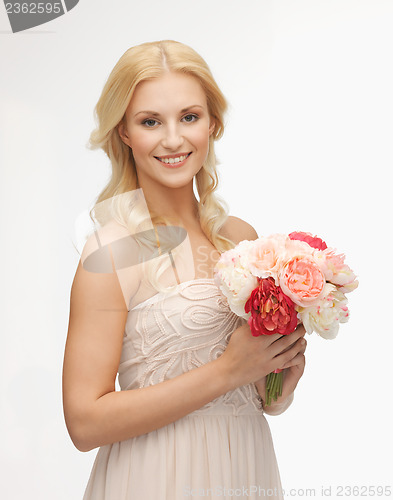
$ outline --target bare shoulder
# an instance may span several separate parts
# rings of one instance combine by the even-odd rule
[[[83,262],[99,249],[106,248],[110,245],[117,242],[123,238],[129,236],[128,230],[113,219],[112,219],[102,226],[98,227],[95,231],[88,236],[84,245],[81,257],[81,261]]]
[[[255,229],[250,224],[243,220],[237,217],[233,216],[228,216],[228,217],[222,228],[220,232],[223,236],[231,240],[236,244],[244,240],[254,240],[258,238],[258,235]]]
[[[82,251],[80,265],[76,273],[81,273],[83,269],[90,272],[84,275],[94,289],[98,283],[105,282],[106,286],[115,287],[121,287],[124,303],[128,307],[132,296],[136,293],[140,284],[140,265],[138,265],[138,259],[137,254],[139,250],[135,241],[131,238],[128,229],[113,220],[100,227],[92,234],[88,238]],[[108,294],[114,298],[113,290]]]

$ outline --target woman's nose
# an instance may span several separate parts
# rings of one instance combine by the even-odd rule
[[[179,125],[172,124],[168,124],[165,128],[162,140],[162,144],[165,148],[173,150],[177,150],[182,144],[184,140]]]

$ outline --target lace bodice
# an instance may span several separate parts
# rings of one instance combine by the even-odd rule
[[[231,311],[226,299],[222,294],[213,279],[197,279],[181,283],[173,290],[167,293],[160,292],[131,309],[128,313],[119,368],[119,383],[122,390],[142,388],[175,377],[215,359],[223,353],[233,331],[244,323],[244,319],[240,318]],[[189,415],[212,414],[231,414],[235,415],[261,413],[263,404],[254,384],[248,384],[221,396]]]

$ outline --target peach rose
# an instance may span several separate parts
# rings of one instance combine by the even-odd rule
[[[275,281],[276,285],[278,285],[278,273],[279,269],[282,264],[282,258],[284,253],[287,237],[280,235],[274,235],[267,237],[262,237],[254,241],[254,245],[249,254],[249,269],[253,275],[263,279],[264,278],[273,277]]]
[[[286,295],[292,299],[294,303],[300,306],[305,307],[310,305],[318,299],[325,286],[325,277],[321,270],[313,258],[309,256],[295,257],[286,263],[281,272],[279,280],[281,289]]]

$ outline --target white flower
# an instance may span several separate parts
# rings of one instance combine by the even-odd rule
[[[235,248],[227,251],[222,254],[215,268],[215,274],[216,282],[227,299],[230,307],[233,312],[242,317],[247,318],[250,316],[244,312],[244,306],[252,291],[257,285],[257,278],[250,273],[249,266],[249,259],[248,254],[254,243],[253,241],[244,240],[238,244]]]
[[[322,337],[326,339],[334,339],[337,335],[340,323],[348,322],[349,317],[349,313],[347,305],[347,297],[334,285],[328,282],[325,286],[321,300],[315,306],[301,307],[296,307],[299,319],[301,320],[308,334],[311,334],[314,330]]]
[[[252,291],[257,285],[257,278],[251,275],[249,277],[244,279],[243,286],[239,291],[239,293],[235,293],[229,289],[227,285],[223,282],[218,280],[217,283],[220,289],[224,295],[227,299],[230,309],[237,315],[243,318],[248,319],[251,313],[245,313],[244,307]]]

